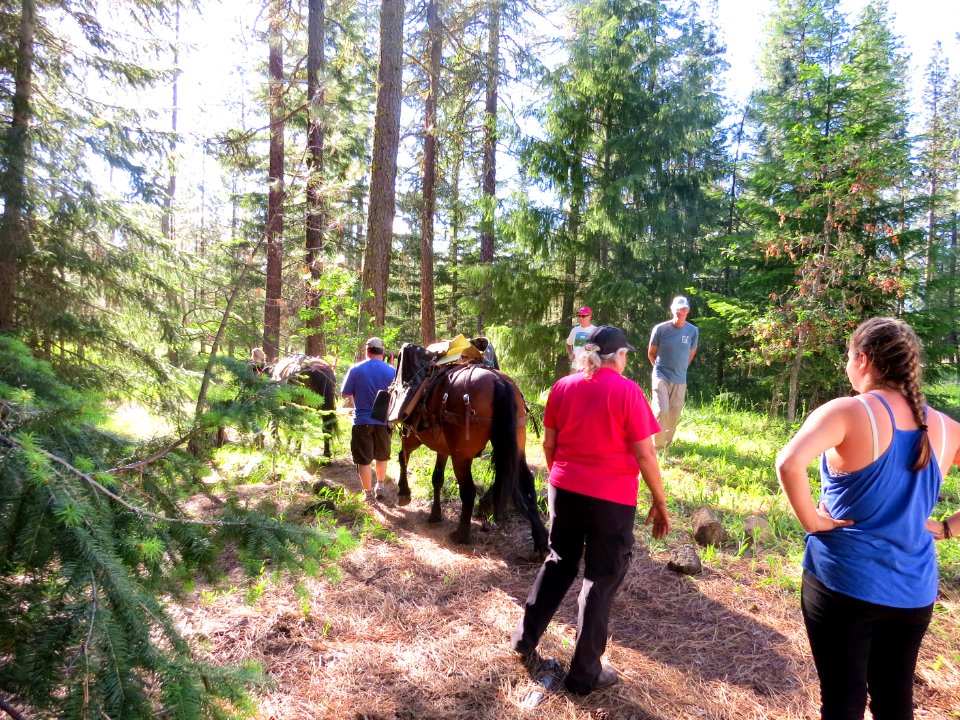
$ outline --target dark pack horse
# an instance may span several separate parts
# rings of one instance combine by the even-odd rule
[[[471,542],[471,521],[476,495],[471,466],[490,441],[493,449],[494,483],[481,500],[481,508],[489,504],[498,523],[504,521],[510,499],[530,523],[534,550],[542,558],[547,552],[547,532],[539,513],[533,477],[525,458],[526,425],[527,415],[524,397],[514,381],[502,372],[475,363],[449,367],[431,366],[433,356],[417,345],[405,344],[400,353],[398,378],[405,386],[418,383],[417,374],[428,375],[422,397],[401,426],[400,476],[398,483],[398,500],[402,505],[411,502],[407,474],[407,461],[414,450],[423,444],[438,454],[431,480],[434,492],[429,522],[441,522],[440,496],[447,459],[452,461],[462,503],[458,527],[450,536],[457,543]]]
[[[266,364],[265,358],[259,348],[254,348],[251,357],[251,362],[258,374],[269,376],[272,381],[278,383],[293,383],[302,385],[323,399],[319,410],[323,413],[324,445],[324,457],[331,457],[331,439],[337,433],[338,425],[336,414],[336,396],[337,390],[336,379],[333,367],[321,358],[302,355],[285,356],[272,365]]]

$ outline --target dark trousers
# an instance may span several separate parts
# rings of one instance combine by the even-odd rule
[[[580,561],[584,558],[584,577],[579,599],[576,646],[565,683],[572,692],[587,693],[593,689],[601,670],[600,658],[605,651],[610,613],[615,595],[628,569],[634,543],[633,531],[636,508],[563,490],[550,485],[548,491],[550,516],[549,553],[532,587],[524,607],[524,614],[511,636],[513,648],[522,652],[533,651],[579,571]]]
[[[806,570],[803,574],[801,608],[814,660],[820,680],[822,720],[862,720],[869,691],[871,711],[875,720],[911,720],[913,716],[913,679],[920,645],[932,615],[933,605],[912,609],[895,608],[866,602],[830,590]]]

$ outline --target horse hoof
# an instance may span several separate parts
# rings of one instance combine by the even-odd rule
[[[449,535],[450,539],[457,544],[471,544],[471,540],[470,533],[463,533],[458,530],[452,531]]]
[[[398,506],[405,506],[410,504],[412,499],[410,494],[398,494],[397,500]]]

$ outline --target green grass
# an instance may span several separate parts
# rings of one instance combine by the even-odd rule
[[[731,408],[720,402],[697,407],[685,407],[675,441],[661,467],[672,510],[685,518],[700,506],[707,505],[715,510],[736,540],[746,541],[742,526],[747,516],[757,514],[766,516],[778,541],[801,541],[803,534],[779,488],[774,469],[774,458],[791,433],[784,424],[755,412]]]
[[[753,410],[739,408],[732,398],[722,396],[712,402],[684,408],[674,445],[660,464],[674,528],[664,541],[649,541],[653,550],[664,550],[681,542],[692,541],[690,518],[698,507],[708,504],[718,515],[731,537],[723,546],[701,553],[703,561],[710,566],[722,567],[744,557],[750,558],[767,578],[763,582],[796,592],[805,534],[780,488],[774,470],[775,457],[797,428]],[[942,581],[955,586],[960,585],[960,541],[937,543]],[[944,481],[941,497],[933,515],[938,518],[960,510],[960,474],[955,469]],[[764,516],[772,528],[773,540],[757,546],[744,530],[745,519],[752,514]],[[931,404],[946,405],[960,409],[960,388],[938,386],[929,393]],[[638,521],[638,534],[649,539],[649,530],[642,526],[649,505],[647,492],[641,481]],[[817,497],[819,486],[817,466],[812,463],[809,473],[813,495]],[[528,457],[540,457],[539,440],[531,437],[528,441]]]
[[[660,462],[674,529],[664,541],[649,541],[654,550],[664,550],[680,542],[691,541],[689,519],[698,506],[707,505],[717,512],[731,537],[727,543],[704,554],[707,564],[720,567],[746,556],[764,570],[770,584],[794,589],[805,536],[775,478],[774,457],[797,428],[742,406],[733,395],[720,395],[708,404],[685,406],[675,442],[667,458]],[[262,508],[285,506],[296,490],[296,481],[305,466],[316,462],[323,443],[307,434],[301,448],[291,448],[283,439],[262,449],[243,441],[213,451],[213,463],[223,480],[213,491],[230,495],[234,485],[276,481],[274,496],[256,498]],[[414,497],[432,498],[431,477],[436,456],[429,448],[415,450],[407,468]],[[337,497],[336,503],[357,518],[346,533],[356,540],[370,535],[390,540],[389,533],[363,512],[363,505],[355,498]],[[937,543],[942,580],[960,587],[960,540]],[[960,386],[944,384],[925,388],[930,404],[960,418]],[[939,519],[960,509],[960,474],[955,469],[944,481],[940,500],[932,515]],[[535,471],[537,487],[546,513],[542,439],[528,428],[527,457]],[[134,408],[124,407],[114,416],[111,429],[118,432],[157,427]],[[757,546],[744,530],[744,521],[751,514],[763,515],[771,525],[774,541]],[[487,489],[493,479],[488,451],[473,462],[474,482]],[[340,432],[333,446],[334,456],[349,455],[350,422],[342,418]],[[445,500],[460,500],[451,464],[447,465],[442,495]],[[642,527],[648,506],[646,489],[641,484],[638,532],[649,540],[648,528]],[[398,477],[399,433],[394,432],[389,477]],[[819,489],[815,464],[809,472],[814,493]],[[316,523],[334,523],[334,518],[317,517]],[[346,537],[341,539],[345,548],[351,544]]]

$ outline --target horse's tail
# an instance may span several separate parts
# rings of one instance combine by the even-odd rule
[[[519,449],[517,445],[517,403],[513,386],[501,377],[497,377],[494,386],[493,413],[490,436],[495,479],[492,487],[495,519],[501,521],[505,518],[509,501],[514,495],[517,487],[520,457]]]

